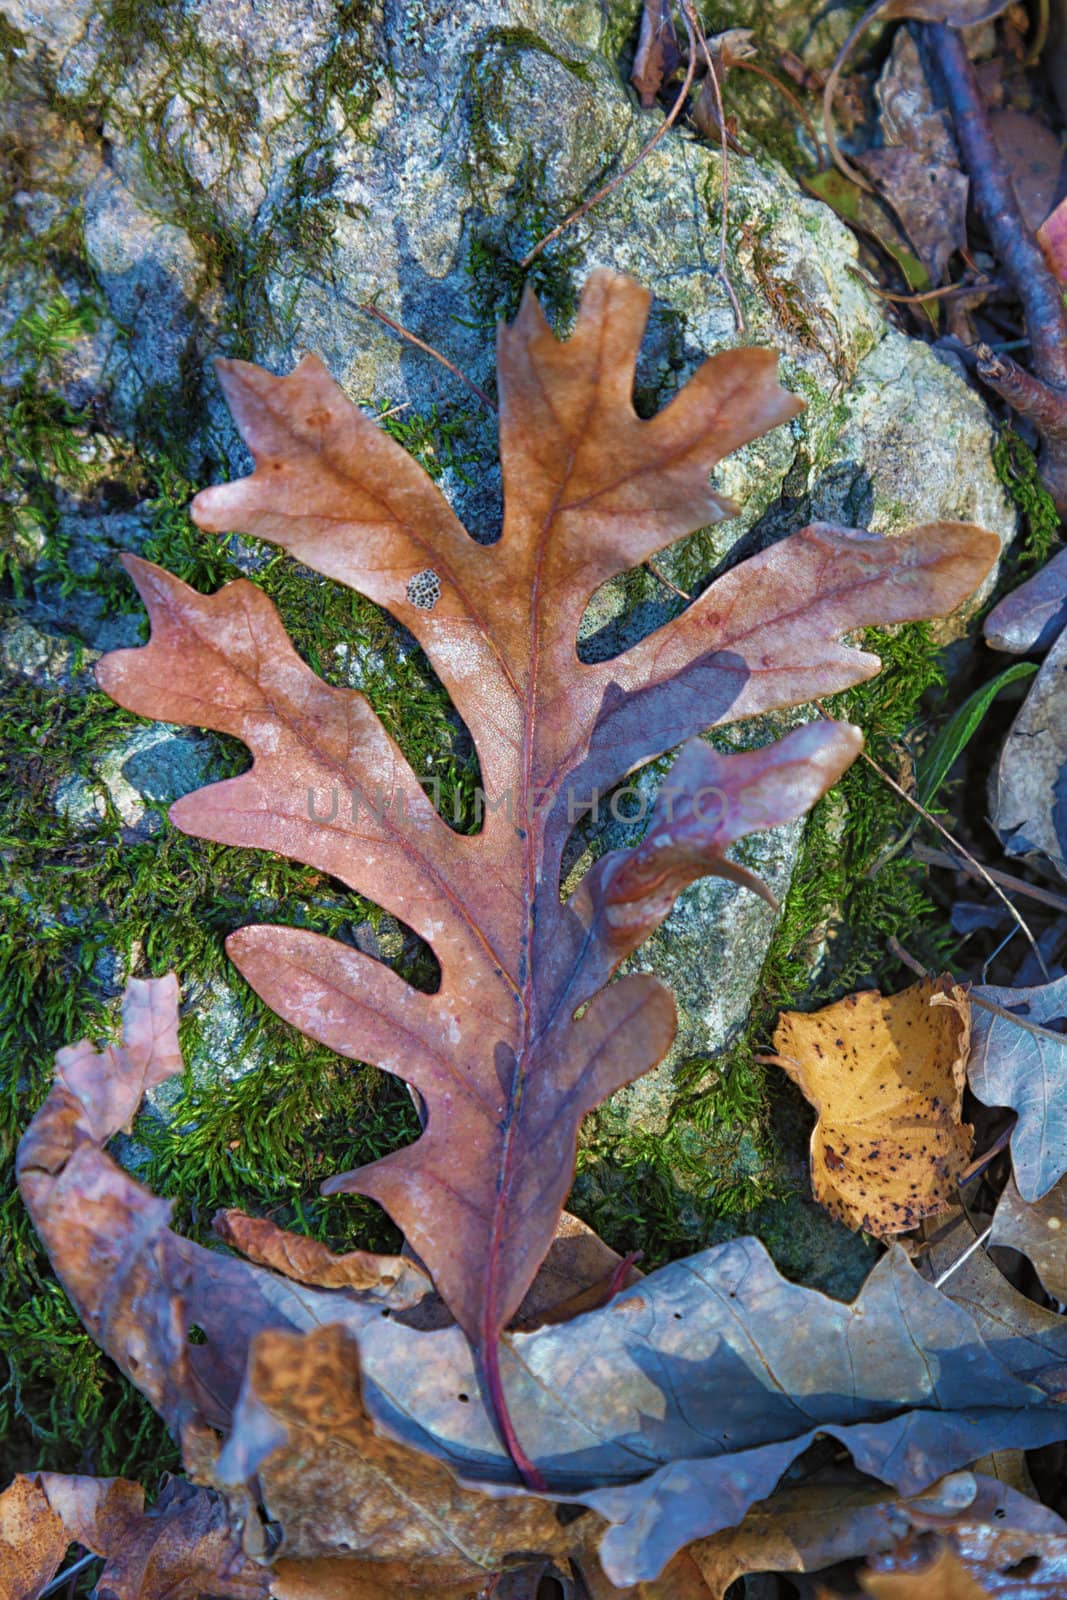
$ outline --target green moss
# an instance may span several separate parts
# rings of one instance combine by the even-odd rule
[[[994,441],[992,456],[995,471],[1023,520],[1023,536],[1013,549],[1013,561],[1004,564],[1007,570],[1001,573],[1001,585],[1005,590],[1045,563],[1053,552],[1061,536],[1061,520],[1051,496],[1042,484],[1036,457],[1018,434],[1010,428],[1002,428]]]

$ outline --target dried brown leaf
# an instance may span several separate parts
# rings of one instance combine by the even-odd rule
[[[776,1061],[798,1085],[819,1114],[811,1144],[812,1183],[817,1200],[846,1225],[883,1236],[904,1231],[947,1206],[970,1155],[972,1128],[960,1121],[969,1043],[969,1008],[965,991],[946,979],[925,980],[890,998],[873,991],[852,995],[815,1013],[782,1013],[775,1035]]]
[[[681,63],[681,52],[673,21],[671,0],[645,0],[637,49],[631,73],[631,81],[638,92],[643,109],[650,109],[655,106],[657,97],[664,85],[675,73]]]
[[[899,1248],[884,1256],[851,1307],[784,1281],[757,1240],[736,1240],[655,1273],[593,1313],[503,1340],[505,1375],[524,1437],[557,1498],[588,1506],[612,1526],[573,1532],[583,1563],[593,1550],[615,1585],[652,1583],[684,1545],[738,1522],[822,1432],[841,1441],[862,1471],[912,1495],[983,1451],[1030,1448],[1067,1436],[1067,1407],[1062,1404],[1065,1337],[1062,1321],[1010,1291],[1028,1314],[1004,1313],[986,1287],[966,1310],[920,1278]],[[306,1288],[251,1264],[192,1245],[166,1227],[166,1208],[116,1167],[89,1129],[101,1121],[58,1081],[22,1141],[18,1168],[33,1218],[88,1327],[180,1433],[189,1469],[208,1482],[216,1468],[218,1428],[244,1454],[238,1474],[265,1448],[285,1541],[291,1524],[307,1543],[328,1547],[335,1500],[353,1533],[360,1494],[344,1495],[339,1476],[326,1493],[310,1464],[305,1433],[347,1417],[356,1433],[330,1445],[356,1483],[382,1441],[438,1458],[470,1490],[516,1498],[515,1467],[500,1442],[469,1344],[456,1326],[425,1334],[403,1325],[384,1291]],[[317,1341],[332,1326],[339,1346],[358,1339],[365,1414],[352,1401],[325,1417],[319,1359],[287,1364],[303,1376],[293,1393],[282,1387],[278,1409],[234,1421],[252,1350],[265,1334]],[[139,1071],[122,1050],[94,1058],[100,1070]],[[404,1560],[387,1568],[398,1583],[433,1571]],[[492,1508],[487,1531],[469,1540],[476,1554],[495,1554]],[[265,1479],[255,1473],[234,1503],[254,1501]],[[356,1385],[355,1368],[336,1357],[336,1382]],[[252,1505],[242,1514],[246,1539],[263,1526]],[[949,1281],[965,1283],[969,1261]],[[347,1550],[356,1564],[372,1553]],[[193,1324],[203,1339],[187,1342]]]
[[[381,1290],[388,1294],[391,1305],[398,1309],[409,1309],[433,1291],[429,1277],[418,1264],[405,1256],[383,1256],[357,1250],[339,1256],[315,1239],[279,1228],[266,1218],[254,1217],[234,1208],[217,1212],[212,1223],[214,1233],[248,1259],[300,1283],[327,1289],[348,1288],[363,1292]]]
[[[1030,1205],[1021,1198],[1014,1177],[1010,1176],[995,1210],[989,1244],[1009,1246],[1027,1257],[1034,1267],[1046,1292],[1062,1304],[1067,1301],[1067,1178],[1061,1178],[1051,1190]]]
[[[416,1144],[331,1184],[375,1197],[392,1215],[480,1356],[501,1418],[506,1415],[495,1346],[547,1252],[568,1187],[581,1116],[660,1059],[674,1034],[674,1003],[656,978],[633,973],[604,988],[615,967],[667,914],[675,892],[704,870],[722,870],[726,845],[762,823],[737,812],[704,829],[662,818],[653,831],[677,862],[666,877],[646,865],[629,873],[631,895],[644,872],[650,886],[644,901],[559,903],[560,853],[577,815],[627,772],[707,726],[841,688],[877,671],[877,661],[838,642],[851,629],[950,611],[982,580],[998,550],[994,536],[964,525],[937,524],[890,541],[818,525],[762,553],[715,582],[678,618],[612,661],[577,661],[577,627],[596,587],[733,507],[710,489],[707,471],[728,452],[797,413],[801,404],[778,387],[771,351],[731,349],[707,361],[664,411],[647,422],[634,413],[631,388],[649,297],[633,282],[598,271],[587,284],[573,337],[558,342],[531,295],[499,341],[500,423],[506,515],[498,546],[473,542],[420,467],[349,402],[314,358],[281,380],[241,362],[221,363],[222,384],[258,464],[252,477],[202,492],[193,509],[201,527],[262,536],[388,608],[422,643],[473,736],[491,806],[474,838],[449,830],[361,694],[327,686],[297,657],[268,599],[244,580],[204,598],[149,563],[128,560],[152,616],[150,645],[104,658],[99,681],[122,704],[153,717],[215,727],[240,737],[255,755],[250,772],[179,800],[170,815],[188,833],[283,852],[337,877],[403,919],[435,949],[443,974],[438,994],[423,994],[359,951],[295,928],[244,928],[230,939],[231,956],[268,1004],[316,1039],[406,1078],[426,1105],[427,1127]],[[856,753],[855,733],[810,735],[827,785]],[[774,820],[801,814],[783,790]],[[332,789],[346,809],[322,817]]]
[[[122,1479],[99,1479],[40,1473],[31,1478],[17,1477],[0,1499],[0,1600],[34,1600],[54,1574],[69,1544],[78,1544],[106,1559],[95,1590],[110,1600],[214,1600],[268,1600],[270,1574],[244,1557],[237,1532],[220,1495],[178,1480],[169,1480],[155,1505],[145,1512],[142,1486]]]
[[[235,1489],[257,1481],[266,1511],[285,1530],[285,1553],[292,1558],[325,1557],[346,1550],[370,1563],[391,1564],[407,1588],[468,1584],[473,1588],[508,1565],[518,1565],[528,1554],[565,1555],[575,1538],[561,1525],[550,1502],[513,1495],[494,1500],[475,1490],[464,1489],[447,1467],[428,1455],[382,1435],[366,1411],[361,1390],[358,1345],[347,1329],[335,1324],[300,1335],[275,1329],[256,1336],[228,1440],[215,1469],[216,1480]]]

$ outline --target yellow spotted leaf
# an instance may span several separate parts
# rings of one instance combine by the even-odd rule
[[[924,980],[891,998],[872,991],[852,995],[813,1014],[783,1012],[774,1039],[776,1054],[768,1058],[787,1072],[819,1114],[810,1142],[813,1191],[822,1206],[848,1226],[882,1236],[903,1232],[947,1206],[970,1154],[972,1129],[960,1120],[970,1033],[969,1003],[964,990],[944,977]]]

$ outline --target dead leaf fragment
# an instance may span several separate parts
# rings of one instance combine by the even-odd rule
[[[1052,1029],[1067,1020],[1067,976],[1045,985],[1015,989],[989,986],[976,987],[973,995],[997,1008],[992,1011],[976,1004],[972,1010],[973,1037],[968,1076],[972,1091],[985,1105],[1009,1107],[1018,1113],[1011,1135],[1012,1166],[1020,1195],[1030,1205],[1043,1198],[1067,1171],[1067,1035]]]
[[[0,1600],[34,1600],[54,1575],[69,1544],[76,1544],[106,1559],[95,1590],[110,1600],[192,1600],[268,1600],[270,1574],[245,1558],[222,1497],[181,1480],[169,1479],[155,1505],[145,1512],[142,1486],[122,1479],[99,1479],[42,1473],[16,1479],[0,1498]]]
[[[276,1271],[297,1282],[328,1289],[351,1288],[361,1292],[386,1291],[393,1309],[408,1309],[433,1291],[428,1275],[412,1260],[403,1256],[384,1256],[356,1250],[338,1256],[315,1239],[283,1230],[265,1218],[253,1217],[235,1208],[217,1212],[211,1225],[218,1236],[248,1259]]]
[[[461,1486],[448,1468],[427,1454],[380,1434],[366,1409],[361,1388],[358,1344],[343,1326],[333,1325],[298,1334],[275,1329],[256,1336],[229,1438],[214,1470],[217,1482],[236,1488],[256,1483],[269,1518],[283,1528],[287,1557],[321,1559],[345,1551],[367,1563],[390,1564],[399,1587],[463,1584],[478,1585],[525,1554],[564,1555],[575,1539],[562,1526],[549,1502],[515,1495],[494,1500]]]
[[[992,780],[992,820],[1008,855],[1030,859],[1038,868],[1067,878],[1067,655],[1067,629],[1055,639],[1006,738]]]
[[[946,1209],[969,1157],[973,1129],[960,1121],[970,1034],[966,991],[943,978],[923,981],[890,998],[873,991],[852,995],[815,1013],[783,1013],[776,1031],[773,1061],[787,1072],[819,1114],[810,1145],[813,1189],[820,1203],[848,1226],[883,1236],[909,1230],[923,1217]]]
[[[989,1241],[990,1245],[1009,1246],[1027,1257],[1034,1267],[1047,1293],[1062,1305],[1067,1301],[1067,1179],[1060,1179],[1054,1187],[1038,1200],[1029,1204],[1022,1199],[1013,1177],[1010,1176],[997,1205]]]
[[[955,166],[931,164],[927,154],[901,147],[882,147],[854,157],[858,165],[873,181],[899,220],[904,231],[934,283],[939,284],[944,281],[949,260],[966,243],[966,220],[969,190],[969,179]]]
[[[1050,268],[1061,284],[1067,285],[1067,198],[1063,198],[1037,229],[1037,238]]]
[[[1016,654],[1037,653],[1047,650],[1067,625],[1067,550],[1061,550],[1036,573],[998,603],[987,616],[983,625],[984,638],[992,648]]]
[[[654,107],[659,92],[675,73],[681,63],[681,53],[673,21],[671,0],[645,0],[637,49],[631,73],[631,81],[638,91],[642,108],[647,109]]]
[[[1067,1524],[1047,1508],[988,1477],[965,1471],[948,1476],[918,1496],[903,1497],[836,1470],[821,1472],[814,1481],[795,1487],[785,1487],[754,1507],[735,1528],[694,1544],[689,1551],[707,1580],[715,1600],[721,1600],[731,1582],[752,1572],[815,1572],[844,1560],[887,1552],[916,1530],[951,1528],[960,1523],[1067,1533]]]

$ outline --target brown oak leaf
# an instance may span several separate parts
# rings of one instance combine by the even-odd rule
[[[572,1175],[578,1126],[587,1111],[663,1057],[676,1026],[672,997],[654,976],[634,973],[607,984],[615,968],[658,925],[685,884],[710,870],[740,876],[724,853],[743,834],[799,816],[856,755],[855,730],[802,728],[765,751],[725,758],[694,742],[680,759],[674,804],[663,804],[637,853],[602,860],[565,905],[560,902],[560,857],[575,820],[626,774],[705,728],[843,688],[878,671],[878,659],[839,642],[856,628],[942,614],[959,604],[987,574],[999,547],[993,535],[963,524],[936,524],[890,540],[823,525],[810,527],[727,572],[673,621],[610,660],[587,664],[576,657],[577,629],[594,590],[679,537],[734,510],[709,484],[708,471],[725,455],[802,409],[776,382],[773,352],[732,348],[708,360],[658,416],[638,419],[631,394],[649,297],[636,283],[600,270],[587,282],[573,336],[558,341],[531,294],[499,339],[500,434],[506,514],[497,545],[475,543],[423,470],[344,396],[313,357],[282,379],[238,361],[219,365],[226,396],[257,462],[251,477],[201,492],[193,514],[203,529],[253,533],[388,608],[422,644],[473,737],[487,799],[481,832],[469,837],[450,830],[361,694],[325,685],[297,655],[266,595],[244,580],[204,597],[146,561],[127,560],[152,616],[150,644],[104,658],[99,682],[123,706],[152,717],[229,731],[253,750],[251,771],[180,799],[169,814],[185,832],[291,855],[372,898],[430,943],[442,967],[438,993],[423,994],[359,950],[296,928],[243,927],[227,945],[238,967],[271,1007],[318,1041],[404,1077],[420,1095],[427,1121],[418,1142],[326,1185],[375,1197],[393,1217],[475,1349],[516,1463],[532,1470],[507,1423],[497,1344],[548,1250]],[[701,815],[700,794],[724,796]]]

